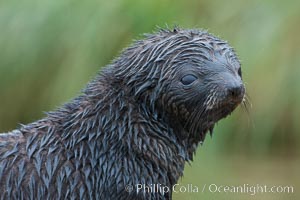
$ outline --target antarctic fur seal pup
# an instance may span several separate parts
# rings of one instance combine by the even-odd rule
[[[224,41],[202,30],[189,30],[174,28],[174,30],[161,30],[153,34],[147,35],[145,39],[137,41],[131,46],[123,51],[120,56],[107,66],[87,85],[82,94],[53,112],[49,112],[45,118],[27,125],[23,125],[17,130],[7,133],[0,134],[0,199],[171,199],[172,187],[183,174],[185,162],[191,161],[198,144],[202,143],[208,131],[212,131],[215,123],[230,114],[244,99],[245,89],[242,79],[240,63],[233,49]],[[147,188],[156,185],[170,188],[169,192],[158,190],[152,191]],[[146,186],[142,190],[137,185]]]

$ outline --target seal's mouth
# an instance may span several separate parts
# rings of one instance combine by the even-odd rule
[[[213,92],[211,96],[210,94],[204,104],[205,111],[203,114],[205,120],[199,121],[200,127],[202,127],[202,130],[197,130],[201,132],[201,135],[206,134],[209,130],[210,134],[212,134],[215,123],[231,114],[244,100],[245,98],[245,90],[243,85],[240,92],[232,94],[233,93],[226,93],[226,95],[219,96],[215,96]]]
[[[244,84],[240,86],[235,88],[229,88],[222,96],[218,96],[211,98],[213,99],[211,104],[207,105],[208,109],[208,114],[213,121],[216,122],[232,113],[242,102],[245,97],[245,91]]]
[[[214,123],[227,116],[231,114],[240,103],[241,102],[235,103],[231,102],[222,105],[209,111],[208,110],[208,115]]]
[[[204,140],[205,136],[208,131],[212,134],[214,127],[215,123],[229,115],[233,112],[238,105],[240,105],[241,101],[237,101],[239,102],[225,102],[221,104],[216,104],[218,105],[212,108],[208,109],[207,108],[207,107],[202,108],[198,110],[195,110],[192,114],[195,118],[189,122],[188,126],[188,132],[195,137],[200,137],[199,140],[202,141]]]
[[[189,133],[189,137],[197,140],[198,141],[203,141],[207,132],[209,132],[212,134],[215,123],[231,114],[245,99],[245,88],[241,80],[235,82],[234,80],[229,83],[223,84],[224,85],[214,84],[208,85],[208,89],[204,92],[192,103],[187,106],[190,110],[187,112],[188,114],[183,117],[185,123],[183,128]],[[187,114],[183,110],[182,114],[183,113]]]

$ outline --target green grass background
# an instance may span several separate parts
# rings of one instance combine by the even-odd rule
[[[76,96],[88,81],[93,77],[99,69],[109,63],[124,48],[131,43],[133,39],[142,38],[142,33],[153,32],[157,26],[163,27],[177,25],[186,28],[204,28],[229,42],[236,50],[242,63],[243,77],[253,106],[249,115],[241,109],[237,109],[232,116],[218,123],[212,139],[208,137],[203,146],[198,148],[194,162],[186,166],[185,173],[179,184],[193,184],[201,190],[203,185],[213,183],[219,185],[265,184],[269,186],[278,185],[290,185],[294,187],[294,193],[266,193],[254,195],[244,194],[203,192],[174,194],[174,199],[300,199],[300,147],[300,35],[300,1],[285,0],[245,1],[235,0],[231,1],[187,0],[174,1],[168,0],[133,0],[91,1],[69,0],[0,0],[0,132],[12,130],[20,123],[26,124],[44,116],[43,111],[50,111]]]

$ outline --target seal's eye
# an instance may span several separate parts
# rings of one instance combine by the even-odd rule
[[[238,74],[241,78],[242,76],[241,67],[239,67],[238,72]]]
[[[183,78],[182,76],[181,82],[185,85],[188,85],[194,82],[197,78],[196,76],[189,74],[187,76],[186,74]]]

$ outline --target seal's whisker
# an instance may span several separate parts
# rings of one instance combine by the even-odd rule
[[[250,101],[249,95],[246,93],[245,94],[241,104],[241,107],[245,110],[248,115],[250,114],[250,110],[252,107],[252,105]]]

